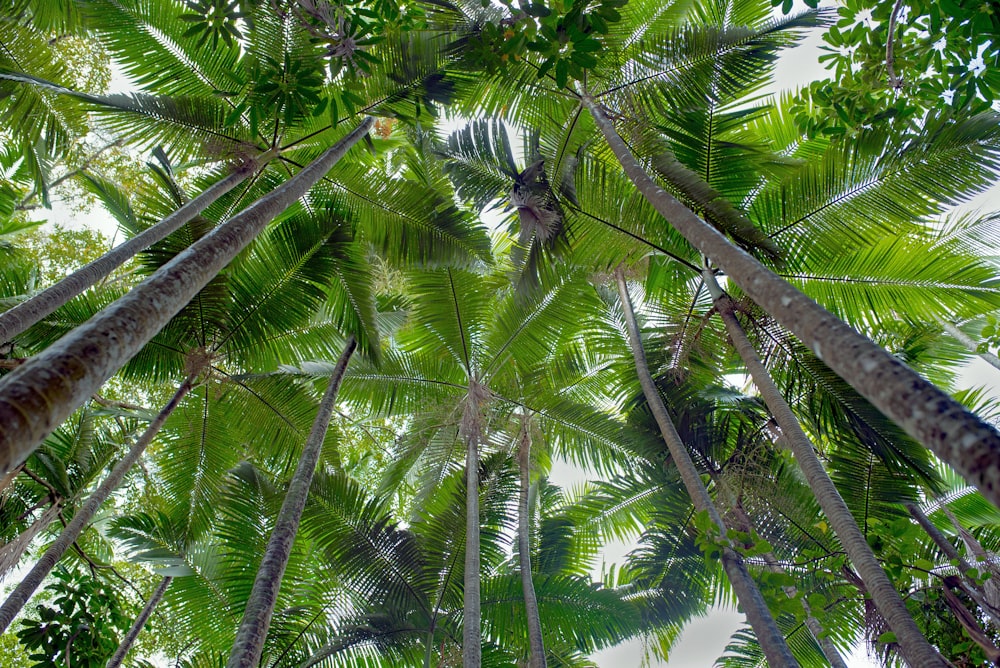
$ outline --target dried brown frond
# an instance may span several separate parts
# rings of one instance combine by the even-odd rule
[[[185,355],[185,374],[190,377],[196,377],[202,374],[205,369],[209,368],[214,358],[214,352],[205,347],[199,347],[191,350]]]

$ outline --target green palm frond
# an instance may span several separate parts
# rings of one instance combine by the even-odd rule
[[[820,260],[820,254],[856,246],[865,241],[906,231],[915,221],[943,213],[945,208],[960,203],[991,182],[1000,166],[997,160],[997,124],[995,115],[988,113],[937,128],[929,128],[924,136],[900,146],[896,138],[875,128],[854,138],[830,144],[821,161],[812,161],[796,176],[767,185],[755,198],[749,209],[750,216],[771,236],[787,247],[790,263],[801,254]],[[794,239],[810,239],[809,245],[794,243]]]
[[[100,36],[102,43],[121,64],[126,75],[142,89],[165,96],[205,96],[239,89],[243,83],[238,66],[239,48],[220,45],[198,44],[196,39],[182,37],[191,25],[179,18],[184,11],[174,3],[150,2],[146,0],[95,0],[85,3],[87,26]]]
[[[66,150],[71,139],[86,133],[86,122],[80,107],[58,98],[56,92],[44,88],[19,86],[14,80],[4,79],[0,86],[0,116],[7,127],[27,146],[41,145],[45,154],[53,155]],[[67,66],[55,53],[44,32],[29,23],[20,22],[10,15],[0,20],[0,72],[31,72],[39,78],[59,82],[67,82]]]
[[[129,139],[141,147],[148,148],[159,145],[170,145],[186,159],[197,155],[205,145],[220,154],[241,152],[248,139],[239,129],[225,128],[226,108],[219,100],[208,97],[161,97],[138,93],[132,94],[96,95],[72,90],[33,75],[0,67],[0,80],[23,87],[40,89],[52,94],[65,96],[84,103],[100,115],[99,122],[110,132]],[[202,145],[192,145],[192,138],[200,141]]]
[[[440,149],[445,160],[444,169],[455,184],[456,193],[460,198],[470,201],[480,210],[492,205],[496,207],[508,194],[514,178],[519,172],[511,147],[506,125],[500,121],[474,120],[461,129],[449,135],[444,146]]]
[[[801,39],[806,29],[823,22],[822,13],[811,12],[798,15],[789,15],[750,26],[735,24],[725,26],[688,24],[645,35],[617,54],[613,50],[607,61],[605,79],[594,91],[598,96],[617,100],[611,107],[648,111],[649,115],[698,106],[709,98],[724,99],[751,94],[766,83],[779,51]]]
[[[589,581],[589,577],[551,575],[534,578],[545,637],[556,646],[566,645],[588,653],[608,647],[638,634],[642,627],[639,609],[628,600],[625,592],[607,589]],[[527,637],[519,574],[512,573],[484,579],[482,588],[484,625],[487,633],[520,648],[523,655],[527,653]],[[509,637],[512,632],[519,634],[517,639]]]

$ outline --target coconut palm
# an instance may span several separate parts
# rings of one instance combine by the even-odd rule
[[[185,22],[165,6],[106,3],[89,7],[89,29],[108,40],[109,47],[126,62],[126,69],[157,96],[145,95],[109,99],[75,94],[108,113],[107,124],[134,142],[167,142],[181,159],[197,154],[200,147],[192,139],[223,144],[228,152],[258,141],[315,158],[317,142],[340,133],[334,128],[348,99],[351,110],[367,99],[393,113],[394,106],[415,98],[429,108],[432,97],[442,92],[430,90],[433,82],[423,79],[431,52],[412,39],[399,49],[385,48],[383,56],[387,68],[404,63],[396,70],[416,76],[397,85],[382,79],[353,92],[325,85],[317,69],[322,61],[311,57],[319,47],[299,18],[281,13],[274,15],[262,9],[252,21],[253,29],[243,51],[240,44],[230,43],[226,53],[212,53],[203,42],[184,41]],[[477,241],[446,227],[456,218],[446,210],[437,210],[428,227],[439,238],[475,247]],[[307,179],[297,181],[305,187],[294,193],[285,189],[285,202],[272,198],[275,214],[307,191],[337,160],[315,163]],[[156,52],[166,55],[155,71],[134,59],[133,54]],[[316,122],[308,113],[330,105],[336,109],[332,120]],[[274,107],[279,113],[267,121],[269,132],[262,132],[259,108]],[[7,79],[52,88],[31,74],[13,74]],[[284,63],[267,60],[277,44],[284,53]],[[415,241],[401,235],[390,244],[397,249]],[[126,40],[118,29],[125,23],[135,28]],[[371,240],[394,239],[383,227]],[[268,81],[294,79],[296,86],[272,85]],[[181,51],[168,48],[173,35],[184,46]],[[114,370],[110,367],[92,379],[98,384]],[[301,165],[291,153],[283,159],[284,165]],[[205,69],[191,72],[191,63],[205,63]],[[348,144],[361,138],[365,131],[352,133]],[[241,244],[229,247],[234,257]],[[269,218],[259,207],[257,215]],[[122,362],[132,353],[124,351]]]
[[[674,462],[697,511],[707,515],[721,536],[728,537],[728,529],[702,482],[700,476],[663,403],[650,372],[623,270],[619,267],[614,274],[627,327],[630,346],[643,392]],[[722,562],[733,587],[770,662],[777,665],[798,666],[797,662],[788,648],[756,585],[751,578],[740,556],[727,544],[722,547]]]
[[[387,359],[380,372],[362,371],[357,379],[349,375],[351,386],[364,379],[369,399],[384,393],[374,409],[390,406],[397,410],[418,409],[423,413],[397,465],[389,473],[389,486],[396,484],[414,466],[421,476],[420,498],[428,496],[450,466],[456,436],[464,443],[466,454],[466,472],[474,484],[480,447],[492,443],[513,409],[535,413],[533,419],[551,429],[577,433],[591,441],[618,428],[589,413],[585,407],[561,403],[558,397],[542,399],[536,390],[527,395],[528,378],[544,378],[544,364],[552,357],[549,342],[568,335],[580,325],[573,312],[583,297],[578,287],[568,282],[538,300],[525,302],[516,298],[502,276],[491,280],[450,269],[412,276],[406,292],[413,299],[409,325],[399,339],[404,349],[420,354],[410,361],[405,358]],[[471,556],[465,567],[466,616],[464,652],[481,637],[475,594],[480,572],[477,562],[476,532],[479,526],[473,493],[469,491],[466,553]],[[481,659],[469,655],[465,660],[476,666]],[[589,422],[596,424],[595,433],[588,434]],[[419,397],[426,403],[418,407],[414,400]],[[604,436],[605,443],[612,443],[614,436]],[[427,405],[432,399],[438,406]]]

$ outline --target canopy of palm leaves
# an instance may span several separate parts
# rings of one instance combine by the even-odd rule
[[[938,321],[967,322],[1000,310],[996,256],[997,218],[950,211],[995,182],[1000,158],[1000,119],[993,112],[933,114],[908,130],[870,118],[845,134],[808,131],[808,98],[767,93],[777,57],[834,18],[822,10],[776,16],[766,0],[518,3],[279,0],[93,0],[59,3],[19,0],[0,17],[0,309],[27,299],[49,280],[24,237],[34,208],[49,206],[70,186],[127,236],[135,236],[247,161],[274,149],[278,156],[170,237],[142,252],[112,276],[0,348],[0,378],[96,314],[198,240],[301,170],[366,114],[377,117],[374,133],[269,225],[93,397],[0,481],[0,573],[15,572],[41,551],[194,366],[205,365],[197,383],[71,553],[51,586],[88,592],[117,581],[116,614],[135,614],[163,575],[173,578],[125,665],[215,666],[229,656],[263,551],[333,366],[348,337],[357,339],[263,647],[264,666],[452,666],[462,664],[468,480],[477,480],[483,665],[527,665],[530,648],[516,539],[519,438],[529,429],[533,447],[528,487],[531,566],[548,666],[591,666],[596,651],[631,640],[651,663],[668,659],[687,621],[735,599],[717,558],[724,538],[741,550],[791,650],[802,666],[826,665],[802,602],[842,653],[866,642],[887,666],[901,662],[895,639],[872,604],[731,346],[701,277],[707,261],[636,192],[580,103],[583,88],[607,109],[639,162],[658,184],[747,252],[945,390],[957,392],[970,351],[943,334]],[[985,605],[1000,605],[991,575],[1000,545],[1000,514],[984,497],[882,414],[734,284],[723,280],[748,335],[805,429],[843,499],[928,640],[955,665],[979,665],[1000,640]],[[651,372],[680,434],[732,531],[722,538],[693,509],[641,393],[610,275],[622,265],[634,290]],[[109,624],[85,650],[45,623],[53,609],[31,603],[0,645],[11,657],[62,644],[46,661],[104,664],[127,624]],[[764,665],[761,649],[748,629],[731,637],[722,666]],[[963,574],[906,508],[919,507],[976,571]],[[960,401],[995,423],[995,391],[958,392]],[[473,427],[480,463],[473,477],[462,464]],[[106,70],[128,77],[131,93],[108,94]],[[604,549],[616,541],[632,545],[620,564],[604,563]]]

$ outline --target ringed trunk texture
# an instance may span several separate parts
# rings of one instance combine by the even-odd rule
[[[816,455],[813,444],[803,431],[797,419],[762,363],[735,315],[731,299],[721,289],[711,271],[707,269],[703,273],[704,281],[725,324],[730,337],[768,408],[781,429],[785,441],[791,449],[808,484],[871,596],[878,610],[896,636],[903,655],[911,665],[928,666],[943,666],[947,665],[926,639],[910,615],[898,592],[880,565],[844,501]]]
[[[119,668],[123,662],[127,654],[157,605],[164,595],[172,580],[171,576],[165,576],[150,597],[125,636],[118,648],[109,660],[106,668]]]
[[[350,337],[331,377],[287,492],[260,564],[226,668],[257,668],[281,584],[308,495],[315,470],[336,402],[337,395],[349,361],[357,346],[355,338]]]
[[[690,243],[719,266],[756,302],[781,324],[792,332],[829,367],[908,433],[953,467],[996,505],[1000,505],[1000,433],[883,349],[855,331],[747,253],[732,244],[719,232],[664,190],[646,173],[616,131],[612,122],[597,102],[587,94],[582,100],[626,173],[649,203]]]
[[[84,503],[58,537],[38,560],[29,572],[17,585],[0,608],[0,633],[3,633],[66,551],[77,539],[109,496],[116,490],[127,473],[135,464],[169,417],[193,386],[196,377],[193,373],[179,387],[171,399],[157,415],[125,455],[113,468],[108,476]]]
[[[913,503],[905,503],[906,509],[942,552],[951,560],[955,562],[962,577],[963,588],[991,620],[996,627],[1000,629],[1000,615],[986,600],[985,593],[980,585],[967,574],[973,567],[939,529],[931,521],[918,505]]]
[[[49,315],[73,298],[105,278],[115,269],[139,252],[164,239],[199,214],[221,196],[249,177],[258,167],[272,158],[274,153],[266,153],[242,166],[234,172],[211,186],[192,200],[182,206],[155,225],[109,251],[99,258],[69,275],[54,285],[44,290],[0,315],[0,343],[9,341]]]
[[[480,668],[482,653],[481,644],[480,539],[478,456],[478,439],[472,434],[466,436],[466,472],[467,480],[466,501],[467,505],[466,528],[466,540],[464,564],[463,650],[463,668]]]
[[[526,418],[521,433],[518,455],[520,481],[518,511],[518,553],[528,629],[530,651],[529,668],[546,668],[546,659],[538,603],[533,583],[530,555],[530,525],[529,498],[531,437],[529,425]]]
[[[374,119],[368,117],[359,126],[286,182],[180,253],[129,293],[0,380],[0,473],[5,473],[25,460],[39,443],[136,353],[220,271],[263,230],[272,219],[308,192],[309,188],[327,173],[348,150],[369,131]]]
[[[996,355],[990,352],[978,352],[976,342],[956,325],[943,319],[938,320],[946,332],[965,346],[968,350],[981,358],[995,368],[1000,370],[1000,358]]]
[[[626,320],[629,341],[643,393],[696,510],[707,512],[723,538],[727,536],[727,529],[706,488],[662,401],[648,367],[641,338],[622,269],[615,270],[615,277]],[[783,635],[777,626],[756,584],[752,579],[741,556],[730,547],[724,547],[722,555],[722,564],[745,614],[768,661],[768,665],[774,667],[795,666],[799,665],[788,647]]]

